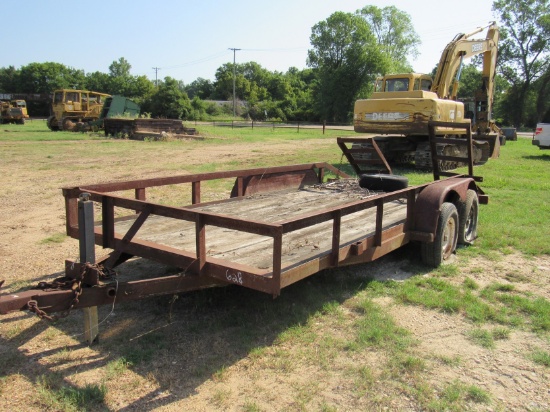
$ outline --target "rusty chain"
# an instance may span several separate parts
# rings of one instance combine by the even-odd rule
[[[67,317],[75,306],[79,303],[79,300],[83,292],[82,286],[82,282],[88,270],[97,270],[100,279],[107,280],[116,278],[117,272],[110,268],[105,268],[101,265],[85,263],[78,277],[72,278],[66,276],[55,279],[50,283],[46,282],[39,282],[37,288],[45,291],[52,290],[64,290],[71,289],[74,294],[68,309],[59,314],[49,315],[44,310],[40,309],[36,300],[30,300],[27,304],[28,310],[36,314],[39,318],[44,320],[55,321],[61,318]]]

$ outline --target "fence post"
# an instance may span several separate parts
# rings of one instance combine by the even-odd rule
[[[83,193],[79,196],[78,205],[79,246],[80,254],[80,261],[82,264],[86,263],[95,264],[95,244],[94,223],[93,204],[88,193]],[[96,341],[99,333],[98,328],[98,310],[97,306],[83,308],[84,318],[84,335],[86,340],[90,345]]]
[[[300,122],[298,122],[297,127],[297,133],[299,133],[300,129]]]
[[[326,122],[326,120],[323,120],[323,136],[325,134]]]

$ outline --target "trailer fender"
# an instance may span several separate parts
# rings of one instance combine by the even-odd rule
[[[465,202],[468,189],[476,189],[475,181],[471,178],[453,178],[435,182],[423,189],[417,197],[414,214],[414,231],[419,234],[422,233],[434,235],[436,231],[441,207],[444,202],[450,202],[455,204],[459,201]]]

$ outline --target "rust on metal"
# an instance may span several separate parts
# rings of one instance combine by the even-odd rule
[[[325,162],[311,164],[176,176],[64,188],[67,235],[79,239],[77,200],[82,193],[89,193],[89,200],[101,209],[100,219],[93,226],[94,243],[113,250],[93,265],[67,261],[63,286],[50,284],[23,292],[0,295],[0,315],[16,310],[31,310],[43,318],[52,313],[144,298],[151,296],[180,293],[204,288],[234,284],[277,296],[289,285],[324,269],[372,261],[413,240],[433,240],[433,217],[437,217],[440,204],[448,195],[464,198],[468,188],[476,187],[471,177],[456,177],[387,193],[369,193],[360,188],[350,190],[354,180]],[[179,274],[138,280],[121,280],[116,278],[114,268],[133,257],[148,259],[181,269]],[[181,207],[162,205],[147,201],[147,191],[152,187],[187,184],[193,188],[189,205]],[[236,179],[231,198],[201,203],[200,184],[211,179]],[[346,180],[337,185],[333,182],[320,184],[324,171],[329,171]],[[133,191],[133,198],[121,197],[121,191]],[[119,218],[114,208],[127,210],[125,216]]]
[[[384,173],[391,174],[392,170],[374,138],[363,138],[337,137],[337,143],[342,152],[358,176],[362,174],[375,173]],[[353,145],[349,148],[348,144]]]

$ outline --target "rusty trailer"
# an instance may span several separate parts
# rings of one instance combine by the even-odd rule
[[[83,290],[76,307],[92,306],[135,299],[166,293],[175,293],[228,284],[236,284],[277,296],[284,287],[324,269],[371,261],[414,240],[426,243],[434,243],[441,205],[446,202],[456,203],[466,201],[468,190],[478,191],[474,180],[469,177],[456,177],[391,192],[362,197],[352,195],[343,189],[320,184],[327,169],[342,177],[346,176],[326,163],[189,175],[63,188],[66,206],[66,229],[69,236],[80,239],[81,252],[92,256],[94,243],[113,251],[95,262],[66,262],[66,276],[73,279],[82,276]],[[112,269],[134,256],[153,260],[183,269],[180,275],[132,281],[117,285],[104,279],[104,272]],[[28,300],[35,300],[40,308],[47,313],[67,310],[74,295],[72,290],[34,290],[20,293],[10,299],[5,295],[0,298],[0,313],[27,309]],[[190,184],[192,188],[191,202],[188,206],[177,207],[151,203],[146,200],[147,189],[160,186]],[[201,204],[201,185],[208,180],[236,178],[230,198]],[[93,211],[101,208],[101,220],[96,222],[86,210]],[[118,192],[131,190],[136,198],[121,197]],[[128,211],[127,216],[115,217],[115,209]],[[486,196],[480,196],[483,204]]]
[[[452,176],[445,179],[388,192],[374,192],[358,188],[357,181],[327,163],[310,164],[175,176],[64,188],[67,235],[80,240],[80,260],[65,262],[65,276],[50,283],[41,282],[35,289],[0,296],[0,314],[29,309],[43,318],[56,319],[54,313],[66,313],[72,309],[85,308],[86,331],[95,328],[86,338],[91,342],[97,334],[97,306],[167,294],[174,294],[218,286],[238,285],[276,296],[286,287],[322,270],[372,261],[413,241],[421,242],[424,262],[436,266],[454,252],[457,243],[468,243],[476,237],[478,204],[489,201],[471,176]],[[139,277],[123,281],[116,278],[116,268],[133,257],[153,260],[178,269],[179,273],[149,278]],[[191,196],[186,205],[172,206],[148,201],[147,194],[156,188],[177,190],[183,186]],[[210,182],[219,179],[234,179],[232,191],[224,200],[201,202],[201,189]],[[105,256],[95,259],[96,244],[110,251]],[[327,172],[338,178],[323,184]]]

